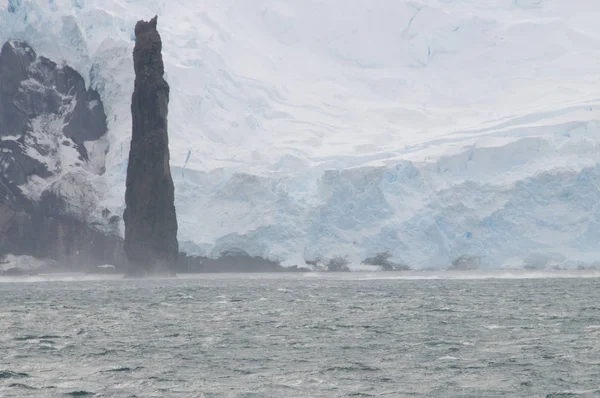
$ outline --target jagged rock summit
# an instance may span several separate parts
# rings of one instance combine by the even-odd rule
[[[170,171],[167,122],[169,95],[169,86],[163,77],[164,71],[161,38],[157,30],[157,16],[149,21],[139,21],[135,27],[134,68],[136,77],[131,106],[132,118],[132,137],[127,171],[124,218],[125,226],[125,250],[128,260],[128,276],[141,276],[159,274],[172,274],[178,256],[177,223],[174,202],[174,186]]]

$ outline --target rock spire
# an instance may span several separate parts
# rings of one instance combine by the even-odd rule
[[[135,82],[131,105],[132,119],[132,135],[127,172],[124,219],[125,227],[125,250],[128,261],[128,276],[140,276],[156,274],[172,274],[178,254],[177,223],[174,202],[174,188],[169,165],[169,156],[167,122],[169,95],[169,86],[163,77],[164,69],[161,52],[162,48],[161,38],[157,30],[157,16],[149,21],[138,21],[135,27],[135,45],[133,53],[135,76]]]

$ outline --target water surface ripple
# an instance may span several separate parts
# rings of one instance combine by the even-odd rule
[[[390,278],[362,278],[342,276],[319,278],[302,275],[209,275],[200,277],[165,280],[140,280],[62,281],[0,284],[0,397],[90,396],[109,397],[498,397],[600,397],[600,278],[551,279],[409,280]]]

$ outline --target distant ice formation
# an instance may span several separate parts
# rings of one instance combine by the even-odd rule
[[[171,88],[169,123],[171,155],[181,248],[189,253],[215,257],[231,248],[282,261],[285,265],[304,265],[305,261],[346,257],[355,268],[366,258],[389,252],[391,262],[417,268],[448,268],[453,262],[463,267],[535,269],[588,266],[600,261],[600,67],[600,8],[595,0],[554,1],[550,0],[378,0],[315,1],[311,0],[204,1],[128,0],[9,0],[0,11],[0,40],[25,40],[41,55],[68,63],[80,72],[102,98],[108,120],[109,150],[105,159],[107,172],[91,181],[99,195],[90,216],[100,221],[103,209],[122,214],[131,119],[129,107],[134,78],[131,60],[135,21],[158,14],[163,43],[166,78]]]

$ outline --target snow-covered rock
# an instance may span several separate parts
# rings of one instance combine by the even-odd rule
[[[158,14],[167,80],[171,87],[169,134],[181,247],[192,254],[216,256],[232,248],[302,266],[304,261],[348,256],[352,266],[380,253],[392,253],[391,261],[417,268],[446,267],[459,258],[473,258],[482,267],[545,267],[559,260],[558,266],[574,267],[600,260],[600,95],[600,24],[600,7],[596,0],[378,0],[315,1],[311,0],[183,0],[175,2],[160,0],[0,0],[0,40],[25,40],[41,55],[72,65],[101,96],[107,114],[109,150],[104,160],[107,173],[88,179],[97,194],[93,216],[101,223],[103,209],[122,214],[131,119],[129,106],[133,87],[132,47],[135,21]]]
[[[40,56],[24,41],[10,40],[5,42],[0,53],[0,148],[0,199],[20,209],[27,207],[27,202],[42,201],[47,197],[59,198],[60,212],[84,218],[96,207],[98,195],[89,180],[91,176],[100,175],[104,170],[104,158],[107,147],[105,136],[107,130],[106,118],[100,98],[96,91],[87,89],[81,75],[68,66],[58,64],[47,58]]]

